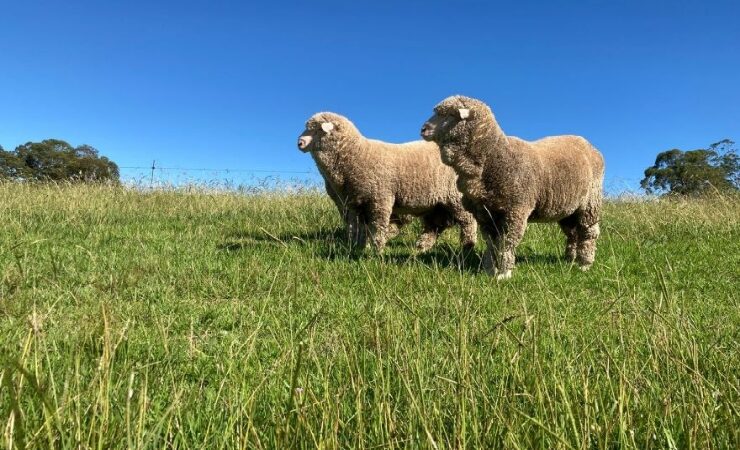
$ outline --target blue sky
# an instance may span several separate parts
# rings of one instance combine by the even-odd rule
[[[491,106],[506,133],[529,139],[555,134],[581,134],[593,142],[607,157],[607,181],[635,185],[658,152],[672,148],[695,149],[727,137],[740,141],[740,2],[718,1],[624,2],[620,1],[454,2],[312,1],[308,2],[182,1],[0,1],[0,144],[9,150],[26,141],[53,138],[92,145],[122,166],[147,166],[155,159],[164,167],[302,170],[314,170],[312,160],[294,145],[306,119],[316,111],[329,110],[349,116],[367,136],[397,142],[418,139],[418,130],[437,102],[452,93],[479,97]]]

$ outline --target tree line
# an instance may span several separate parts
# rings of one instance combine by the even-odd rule
[[[54,139],[49,139],[39,142],[28,142],[17,147],[12,151],[6,151],[0,145],[0,178],[18,181],[40,181],[119,182],[120,176],[118,165],[106,157],[100,155],[98,150],[88,145],[82,145],[75,147],[62,140]]]
[[[683,195],[681,196],[698,195],[715,192],[737,192],[740,188],[740,162],[734,141],[724,139],[718,142],[711,144],[708,148],[685,151],[674,149],[659,153],[653,165],[645,170],[641,186],[647,193],[652,194]]]
[[[642,189],[649,194],[690,196],[718,192],[740,192],[740,161],[734,140],[724,139],[710,145],[706,148],[686,151],[675,149],[668,150],[658,154],[654,164],[646,169],[640,184]],[[111,182],[118,183],[120,179],[119,169],[116,163],[99,153],[97,149],[89,145],[73,146],[63,140],[48,139],[40,142],[28,142],[17,147],[12,151],[6,151],[0,145],[0,179],[19,181],[34,181]]]

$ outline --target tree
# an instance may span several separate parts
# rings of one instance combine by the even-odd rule
[[[17,180],[56,181],[101,181],[108,180],[117,182],[119,178],[119,170],[117,164],[105,157],[99,155],[98,150],[88,145],[73,147],[65,141],[53,139],[49,139],[41,142],[29,142],[19,146],[12,152],[0,149],[0,177]]]
[[[740,190],[740,161],[732,140],[725,139],[709,146],[709,148],[686,151],[675,149],[662,152],[657,155],[654,165],[644,171],[645,178],[641,182],[641,186],[648,194],[698,195],[713,191],[728,192]]]
[[[14,179],[21,178],[21,173],[23,170],[23,163],[13,152],[5,151],[1,145],[0,147],[0,179]]]

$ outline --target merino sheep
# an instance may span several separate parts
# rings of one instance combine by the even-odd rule
[[[594,262],[596,243],[600,230],[599,226],[604,170],[603,156],[585,139],[578,136],[553,136],[530,142],[514,137],[507,137],[499,126],[490,108],[482,101],[462,96],[451,96],[434,107],[435,114],[422,126],[421,135],[425,140],[435,142],[440,146],[443,162],[453,167],[458,176],[458,186],[464,197],[465,206],[474,213],[486,238],[487,246],[484,262],[485,268],[499,279],[510,279],[515,261],[515,250],[523,236],[528,222],[558,222],[566,237],[566,257],[571,261],[575,260],[584,271]]]
[[[476,244],[477,225],[472,215],[462,207],[462,194],[456,189],[456,172],[443,164],[437,144],[418,141],[401,144],[392,144],[365,138],[350,120],[340,115],[328,112],[314,114],[306,123],[306,127],[298,141],[298,148],[304,152],[310,152],[327,184],[338,198],[370,233],[372,242],[378,250],[382,250],[389,236],[390,218],[395,212],[399,217],[410,215],[422,218],[423,232],[416,244],[418,251],[425,251],[432,247],[440,233],[455,223],[461,226],[460,238],[463,246],[469,248]],[[364,233],[360,233],[360,245],[364,245]]]

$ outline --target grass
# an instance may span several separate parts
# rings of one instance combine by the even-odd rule
[[[531,225],[518,252],[518,263],[513,280],[498,284],[481,272],[477,255],[459,255],[456,233],[449,232],[430,254],[416,256],[411,252],[418,225],[405,229],[383,256],[352,253],[341,243],[338,216],[324,195],[269,193],[251,196],[202,192],[143,192],[110,187],[0,185],[0,423],[4,448],[399,448],[738,448],[740,444],[740,304],[740,199],[732,197],[685,201],[613,202],[606,204],[596,264],[585,274],[562,261],[564,241],[557,226]]]

